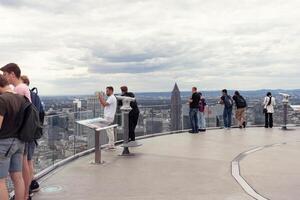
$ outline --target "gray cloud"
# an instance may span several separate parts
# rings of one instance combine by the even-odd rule
[[[299,70],[300,34],[299,15],[300,3],[295,0],[285,2],[281,0],[265,1],[229,0],[225,2],[217,0],[206,1],[202,0],[146,0],[142,1],[136,0],[125,1],[113,0],[80,0],[76,1],[62,0],[55,0],[46,2],[35,0],[0,0],[0,17],[2,21],[0,36],[0,65],[10,62],[17,62],[22,66],[22,70],[32,78],[32,82],[41,87],[41,91],[50,94],[60,91],[64,93],[83,93],[92,92],[100,87],[110,84],[116,85],[127,84],[139,91],[160,90],[170,90],[176,80],[183,89],[189,89],[191,85],[198,84],[207,89],[223,88],[225,83],[227,87],[244,89],[271,88],[299,88]]]

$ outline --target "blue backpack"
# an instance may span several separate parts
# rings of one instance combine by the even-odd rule
[[[224,101],[225,107],[229,108],[233,107],[233,101],[231,97],[232,96],[226,95],[224,99]]]
[[[39,113],[39,116],[41,124],[45,123],[44,122],[44,120],[45,114],[43,105],[38,94],[38,91],[36,87],[35,87],[30,90],[31,95],[31,99],[32,103],[36,108]]]

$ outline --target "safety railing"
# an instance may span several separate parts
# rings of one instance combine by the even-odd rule
[[[95,115],[95,111],[80,111],[82,112],[66,113],[46,116],[45,120],[43,137],[38,141],[39,145],[36,150],[34,158],[35,173],[38,173],[68,158],[93,148],[95,144],[94,131],[75,122],[79,120],[92,119]],[[185,130],[190,129],[189,109],[188,105],[182,104],[176,114],[170,105],[140,106],[140,114],[136,129],[136,137],[173,131],[181,131],[179,130],[172,130],[172,123],[181,123],[180,130]],[[223,106],[218,104],[215,104],[206,106],[205,115],[207,129],[215,127],[219,128],[223,126]],[[252,106],[247,108],[247,124],[252,125],[259,126],[264,124],[264,117],[261,106]],[[119,125],[117,131],[117,140],[123,140],[122,117],[121,113],[119,110],[116,115],[115,122]],[[280,125],[282,121],[282,113],[280,104],[274,116],[275,124]],[[293,113],[289,115],[289,123],[294,124],[299,124],[300,117]],[[102,145],[108,142],[106,134],[100,134]],[[172,115],[180,115],[178,122],[170,119]],[[237,124],[235,119],[234,110],[233,113],[233,127]],[[12,185],[8,180],[9,189],[12,190]]]

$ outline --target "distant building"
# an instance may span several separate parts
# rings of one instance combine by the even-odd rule
[[[182,130],[182,107],[181,98],[181,94],[178,87],[177,83],[175,83],[174,90],[173,88],[171,99],[171,130],[174,131],[178,130]]]
[[[163,120],[160,118],[148,118],[150,119],[146,119],[146,134],[162,133],[163,131]]]
[[[191,128],[191,124],[189,114],[189,106],[188,104],[184,104],[182,108],[183,118],[183,129],[189,129]]]
[[[93,96],[89,96],[87,99],[87,110],[91,110],[93,114],[93,118],[97,118],[98,117],[103,116],[104,110],[102,106],[101,106],[98,98],[95,92],[95,95]]]

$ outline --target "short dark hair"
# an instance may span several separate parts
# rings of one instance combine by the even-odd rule
[[[223,89],[222,92],[226,94],[228,94],[228,93],[227,89]]]
[[[111,86],[107,86],[106,88],[112,91],[113,92],[114,92],[114,88]]]
[[[197,87],[193,86],[195,87],[192,87],[192,89],[197,91]]]
[[[5,87],[9,85],[9,84],[6,78],[1,74],[0,75],[0,87]]]
[[[1,68],[0,70],[4,72],[11,73],[13,72],[17,78],[20,78],[21,74],[21,71],[18,65],[14,63],[10,63],[6,65]]]
[[[127,86],[123,86],[120,88],[122,92],[128,92],[128,87]]]
[[[20,77],[22,78],[21,79],[23,82],[24,83],[29,86],[30,85],[30,81],[28,77],[29,76],[24,75]]]

